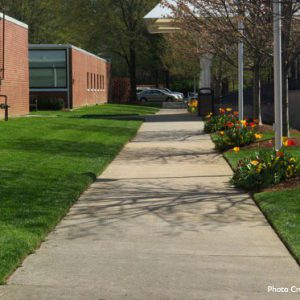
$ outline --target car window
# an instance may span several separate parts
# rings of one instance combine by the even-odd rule
[[[153,90],[152,93],[152,94],[157,95],[162,95],[163,93],[161,91],[157,90]]]

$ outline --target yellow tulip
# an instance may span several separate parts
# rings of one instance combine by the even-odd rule
[[[251,161],[251,164],[255,166],[259,164],[260,163],[256,160],[252,160],[254,161]]]
[[[234,147],[233,150],[234,152],[238,153],[240,151],[240,147]]]

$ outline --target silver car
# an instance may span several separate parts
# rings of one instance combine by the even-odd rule
[[[183,100],[184,97],[184,94],[183,93],[171,91],[171,90],[167,88],[163,88],[160,90],[163,90],[169,93],[181,96]]]
[[[182,97],[179,95],[174,94],[163,90],[157,89],[151,89],[140,92],[137,96],[138,96],[138,100],[142,102],[167,102],[182,101]]]

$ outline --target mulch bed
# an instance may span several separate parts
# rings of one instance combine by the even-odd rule
[[[271,187],[269,188],[263,189],[262,192],[269,192],[280,191],[288,189],[293,189],[300,188],[300,177],[296,177],[298,178],[293,178],[279,184]]]
[[[243,149],[256,149],[258,150],[264,148],[274,148],[275,144],[275,139],[273,138],[268,140],[257,141],[249,145],[243,147]],[[295,143],[295,145],[293,146],[289,146],[289,148],[292,147],[300,147],[300,137],[296,137],[298,138],[290,138],[291,141],[292,139]]]
[[[257,127],[259,132],[263,133],[265,132],[269,132],[274,130],[272,126],[271,125],[267,125],[263,124],[265,125],[260,125]],[[290,132],[290,134],[300,134],[300,131],[299,130],[291,129]]]
[[[242,147],[245,149],[255,149],[259,150],[261,148],[274,148],[275,144],[275,139],[273,138],[268,140],[257,141],[249,145]],[[292,147],[300,147],[300,137],[297,137],[293,138],[288,138],[296,143],[295,144],[294,146],[289,146],[289,148]]]

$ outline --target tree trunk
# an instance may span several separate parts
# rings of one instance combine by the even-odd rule
[[[216,99],[220,98],[222,95],[222,84],[221,80],[219,80],[217,79],[215,83],[215,85],[214,94]]]
[[[289,136],[289,106],[288,87],[288,71],[284,68],[283,67],[282,82],[282,109],[283,117],[282,115],[283,125],[283,136]]]
[[[130,102],[134,102],[137,101],[137,97],[136,80],[136,54],[135,49],[131,47],[130,50],[130,59],[129,66],[130,84]]]
[[[259,114],[258,118],[259,122],[259,125],[262,125],[263,124],[262,117],[262,113],[261,98],[261,80],[259,80]]]
[[[166,88],[168,88],[169,90],[170,86],[170,74],[169,70],[166,70],[165,73],[165,80]]]
[[[155,86],[158,90],[159,86],[159,74],[158,70],[155,70]]]
[[[259,120],[260,118],[261,111],[260,102],[260,67],[259,63],[255,63],[254,67],[253,68],[253,110],[252,115],[253,119],[255,119]]]

